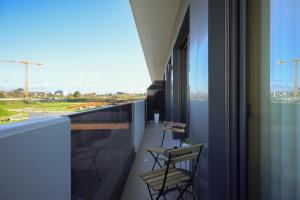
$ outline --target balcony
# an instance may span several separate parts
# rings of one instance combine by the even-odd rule
[[[137,175],[151,169],[154,159],[144,150],[148,147],[160,144],[162,129],[161,124],[145,123],[145,101],[141,101],[132,103],[84,112],[62,117],[42,118],[14,124],[5,125],[0,128],[0,156],[1,160],[0,183],[0,199],[95,199],[121,199],[125,200],[144,199],[148,198],[148,192],[146,187]],[[165,145],[170,146],[178,146],[179,142],[172,139],[172,135],[167,135]]]

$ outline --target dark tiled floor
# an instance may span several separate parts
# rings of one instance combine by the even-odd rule
[[[149,153],[145,151],[148,147],[159,146],[161,141],[163,131],[162,130],[162,124],[148,123],[139,149],[138,150],[130,173],[123,193],[122,200],[146,200],[150,199],[147,188],[145,184],[138,176],[138,174],[149,171],[151,170],[154,160]],[[171,134],[166,134],[164,146],[169,147],[179,146],[179,140],[173,140]],[[168,200],[175,199],[177,194],[170,193],[167,197]]]

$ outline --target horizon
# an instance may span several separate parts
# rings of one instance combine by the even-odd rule
[[[35,90],[31,88],[30,93],[45,93],[46,91],[47,95],[49,93],[54,93],[58,91],[62,91],[67,93],[69,94],[73,94],[73,93],[78,91],[83,94],[90,94],[95,93],[97,95],[102,95],[115,94],[119,93],[130,94],[144,94],[148,91],[145,91],[147,90],[138,92],[132,91],[120,91],[106,92],[102,92],[90,91],[86,92],[78,90],[70,91],[59,89],[50,90],[44,91],[42,89],[38,90],[40,89]],[[7,88],[1,88],[0,86],[0,92],[14,92],[16,90],[20,89],[24,90],[24,87],[18,87],[9,89]]]
[[[55,92],[59,92],[61,91],[67,94],[68,95],[73,95],[73,93],[78,92],[79,92],[83,95],[93,94],[100,95],[110,95],[110,94],[114,95],[119,93],[120,94],[146,94],[146,90],[145,92],[129,92],[123,91],[109,92],[105,93],[89,92],[83,92],[78,90],[70,92],[70,91],[63,90],[57,89],[52,91],[46,92],[46,94],[54,94]],[[4,92],[7,93],[11,93],[19,89],[25,90],[21,86],[20,88],[16,88],[11,90],[7,90],[3,89],[0,88],[0,93]],[[30,93],[45,93],[45,92],[46,91],[36,90],[31,90]]]
[[[33,1],[5,0],[0,3],[0,26],[4,27],[0,41],[0,59],[17,61],[26,59],[37,62],[44,62],[43,67],[29,66],[29,73],[30,91],[37,91],[52,92],[56,90],[64,90],[71,93],[78,90],[87,93],[95,92],[99,94],[122,92],[135,93],[144,93],[151,83],[142,49],[136,28],[129,1],[94,1],[88,2],[81,0],[75,2],[70,0],[62,1],[52,1],[48,0],[41,2]],[[11,90],[24,87],[24,66],[20,64],[0,63],[0,73],[6,75],[0,77],[0,90]]]

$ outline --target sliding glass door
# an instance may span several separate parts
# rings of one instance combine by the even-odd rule
[[[248,56],[247,70],[248,90],[247,98],[249,111],[248,116],[248,133],[249,149],[248,153],[249,163],[249,189],[249,199],[273,200],[300,200],[300,103],[299,86],[300,48],[300,0],[252,0],[248,2],[248,34],[247,43],[248,48],[247,52]]]

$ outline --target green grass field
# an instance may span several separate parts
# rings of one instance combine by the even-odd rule
[[[22,121],[27,119],[30,112],[76,112],[76,109],[72,108],[69,107],[72,106],[81,104],[78,102],[36,102],[14,101],[0,101],[0,124],[4,124],[9,123],[13,121]]]
[[[17,113],[13,111],[10,111],[6,109],[0,105],[0,124],[4,124],[9,122],[5,121],[6,118],[7,120],[7,118],[15,115]]]
[[[3,118],[11,116],[15,114],[17,112],[9,111],[0,106],[0,119]]]
[[[96,107],[98,108],[110,104],[105,102],[105,99],[119,99],[119,98],[131,101],[138,99],[144,99],[144,95],[131,95],[125,94],[123,95],[105,96],[90,98],[71,98],[67,101],[49,101],[45,102],[41,101],[28,101],[30,102],[19,100],[15,100],[9,101],[11,100],[0,101],[0,124],[27,120],[29,116],[31,116],[40,113],[43,115],[46,115],[51,112],[61,112],[57,114],[59,114],[64,112],[68,113],[85,111],[89,109],[93,109]],[[104,99],[104,100],[100,102],[90,102],[96,100],[101,100]],[[92,105],[87,105],[90,103]],[[91,108],[87,107],[91,106]]]
[[[0,103],[0,108],[11,111],[17,111],[22,110],[26,111],[41,112],[61,111],[68,111],[73,112],[76,110],[68,108],[73,105],[77,105],[81,103],[75,102],[33,102],[15,101],[3,101],[1,102]]]

